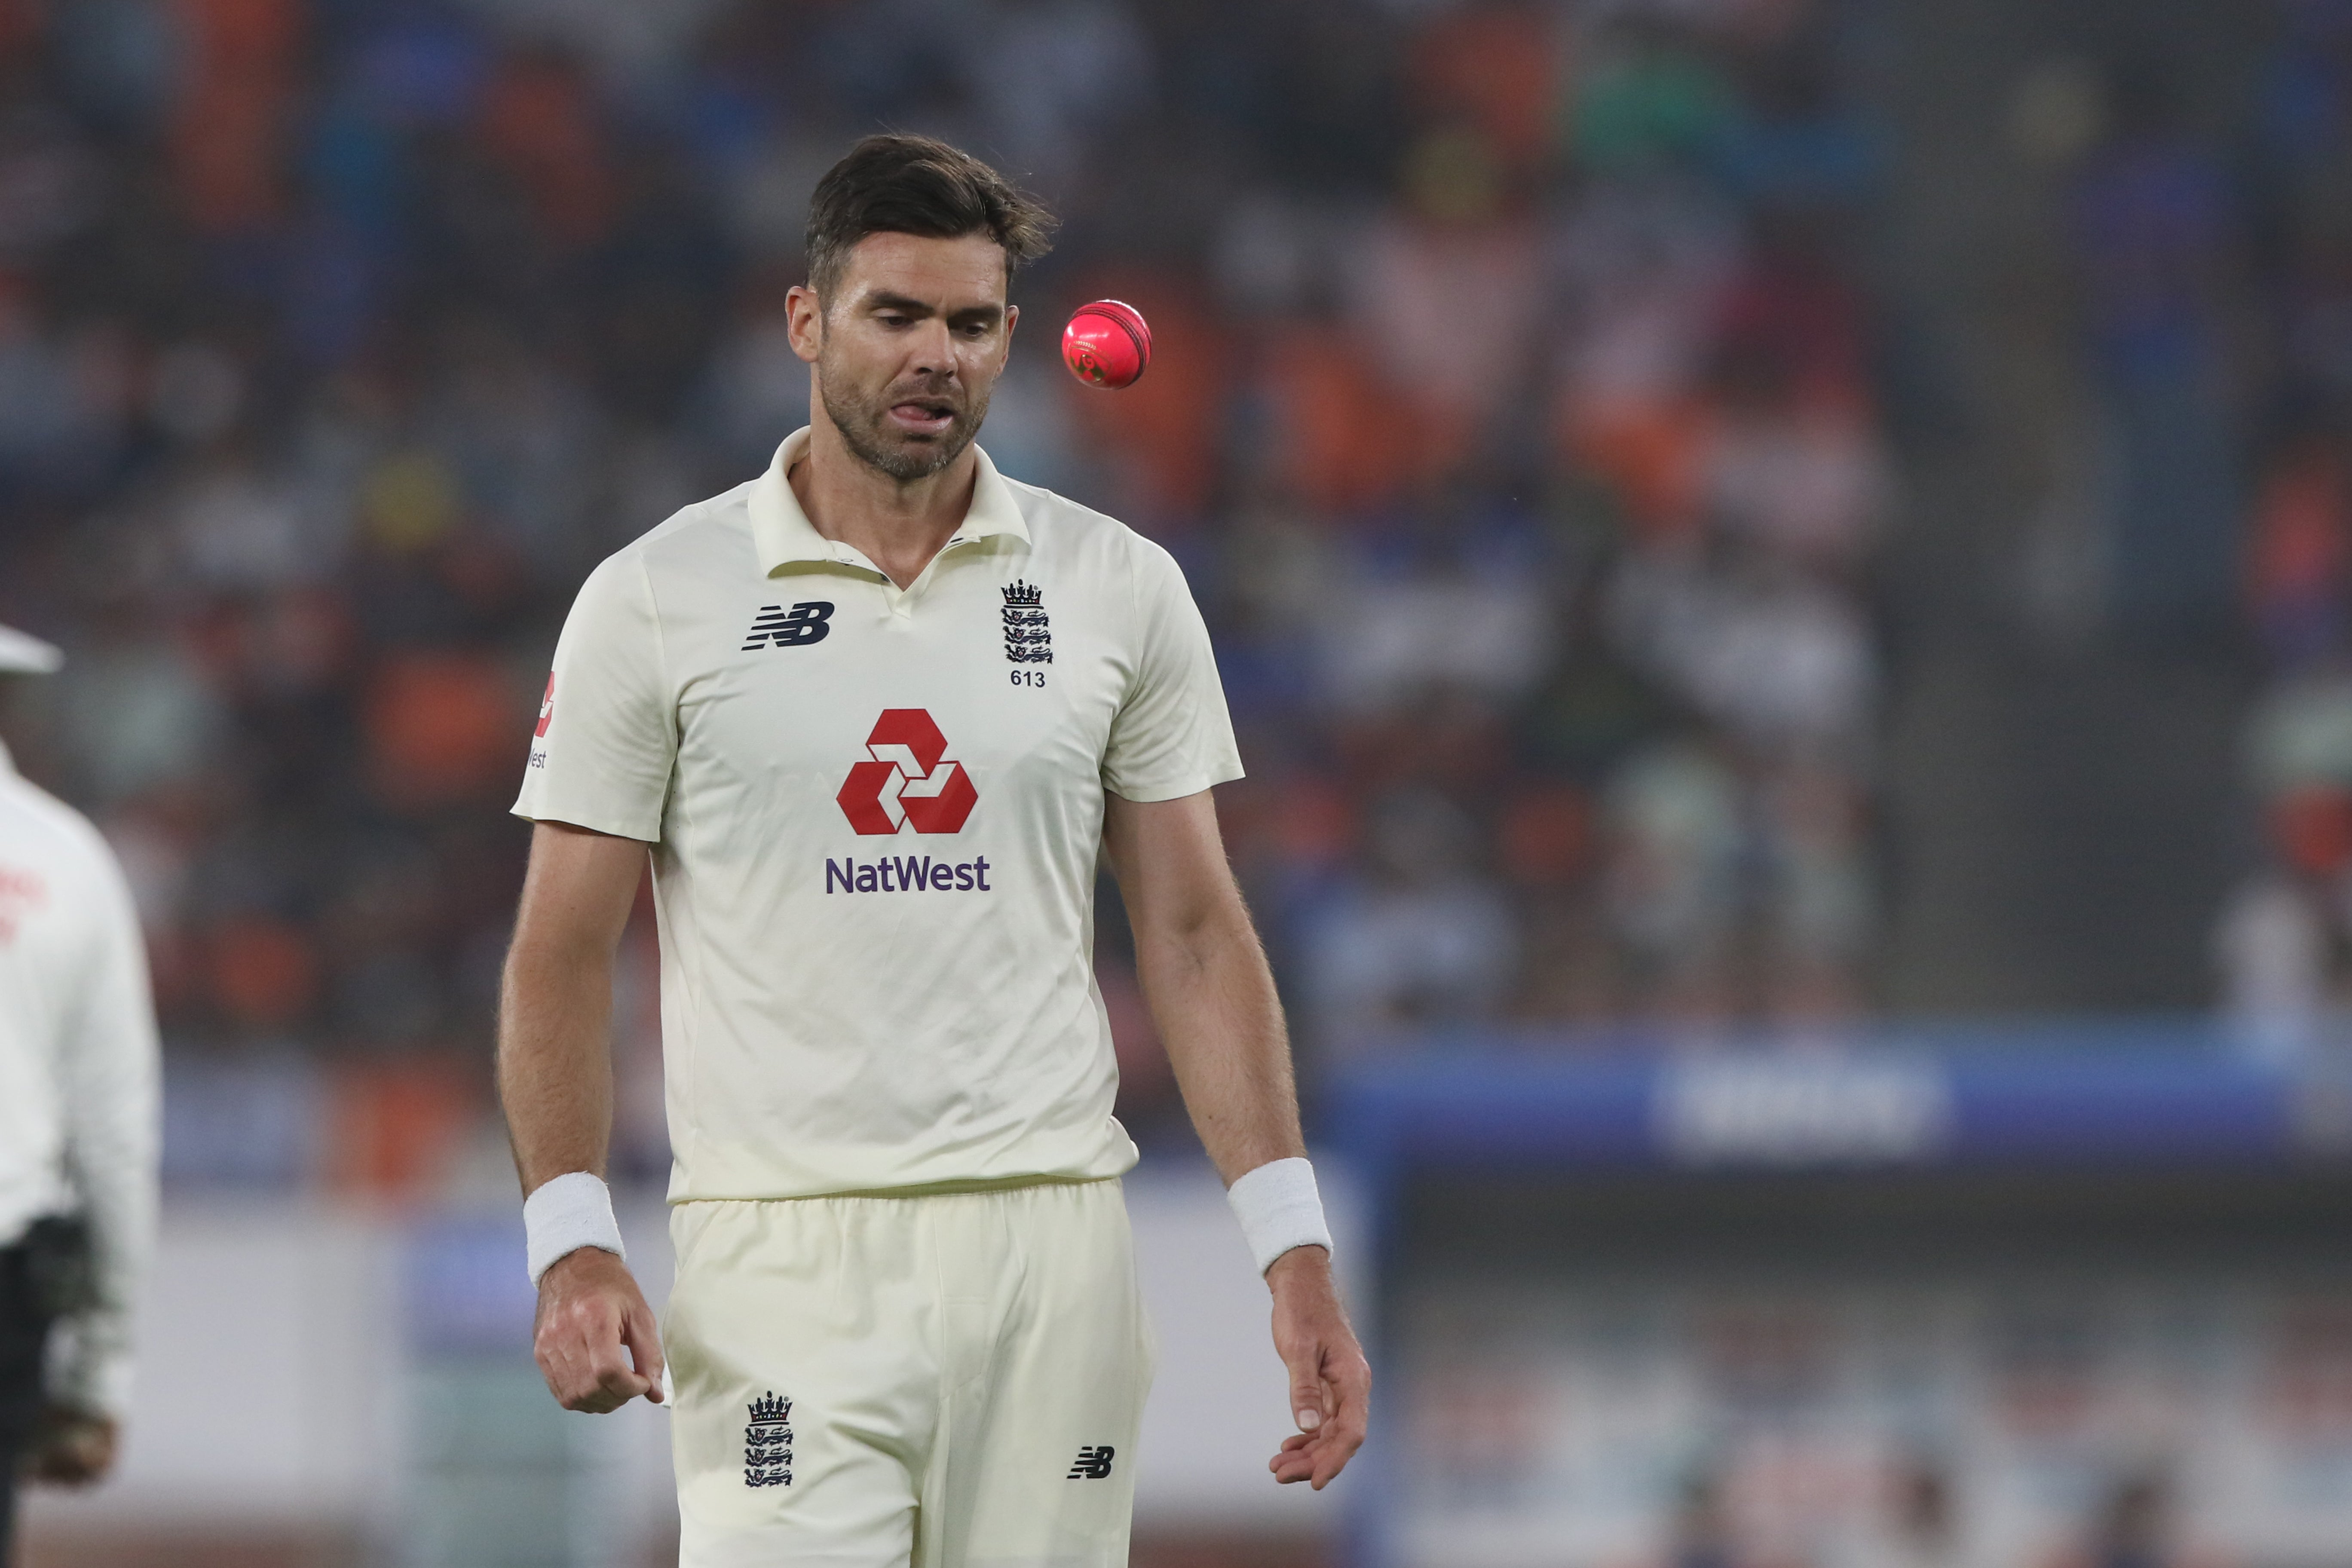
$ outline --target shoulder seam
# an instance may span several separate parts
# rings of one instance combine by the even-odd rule
[[[112,845],[98,824],[88,815],[34,783],[20,777],[15,781],[14,795],[19,810],[40,824],[41,828],[72,853],[94,857],[111,865],[116,860]]]
[[[612,553],[615,556],[640,553],[659,540],[711,519],[711,515],[719,505],[744,489],[751,481],[745,481],[717,495],[702,498],[681,506],[661,521],[635,537]]]
[[[651,622],[663,700],[663,723],[674,752],[678,742],[674,688],[668,663],[663,619],[651,573],[643,551],[635,552],[635,561]]]
[[[1009,487],[1037,498],[1056,507],[1066,509],[1087,519],[1098,521],[1120,531],[1140,539],[1142,535],[1120,519],[1041,486],[999,475]]]

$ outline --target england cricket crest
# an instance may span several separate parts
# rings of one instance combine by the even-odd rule
[[[1007,660],[1016,665],[1051,663],[1053,657],[1049,619],[1042,603],[1042,591],[1038,587],[1018,580],[1002,589],[1003,637]]]
[[[750,1419],[745,1431],[745,1478],[747,1488],[792,1485],[793,1433],[789,1422],[793,1401],[789,1398],[779,1398],[772,1390],[748,1405]]]

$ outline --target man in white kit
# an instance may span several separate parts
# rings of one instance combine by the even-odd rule
[[[1204,626],[1172,559],[1115,521],[1001,475],[973,443],[1019,314],[1006,300],[1013,270],[1045,249],[1050,218],[983,163],[926,138],[864,140],[816,187],[809,227],[810,283],[790,295],[792,342],[812,368],[814,417],[758,479],[677,514],[592,573],[563,629],[517,812],[538,824],[505,984],[499,1075],[525,1194],[541,1368],[567,1408],[607,1412],[635,1397],[672,1398],[684,1564],[1108,1568],[1126,1563],[1134,1445],[1151,1363],[1118,1180],[1137,1152],[1111,1113],[1117,1075],[1091,963],[1094,868],[1106,848],[1135,929],[1142,983],[1192,1112],[1272,1293],[1274,1331],[1299,1429],[1269,1463],[1277,1480],[1328,1483],[1363,1441],[1370,1374],[1332,1284],[1328,1238],[1300,1139],[1286,1040],[1273,983],[1222,850],[1210,788],[1242,774]],[[661,1332],[625,1264],[602,1179],[612,1103],[606,1042],[612,957],[651,846],[657,912],[677,1276]]]
[[[9,1563],[16,1476],[74,1484],[95,1481],[112,1468],[131,1390],[133,1305],[153,1247],[160,1149],[158,1047],[142,940],[131,897],[114,854],[86,817],[17,774],[5,744],[0,744],[0,1563]],[[0,685],[58,668],[58,649],[7,626],[0,626]]]

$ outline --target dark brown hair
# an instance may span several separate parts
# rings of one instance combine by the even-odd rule
[[[861,139],[819,182],[812,197],[805,246],[810,282],[821,299],[829,297],[855,245],[870,234],[890,232],[948,239],[984,232],[1004,250],[1008,280],[1020,266],[1046,253],[1055,221],[1044,206],[984,163],[938,139],[893,132]]]

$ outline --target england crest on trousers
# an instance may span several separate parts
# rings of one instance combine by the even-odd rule
[[[780,1398],[772,1391],[749,1405],[750,1420],[745,1430],[745,1477],[747,1487],[790,1486],[793,1478],[792,1469],[793,1436],[789,1421],[793,1403],[790,1398]]]

